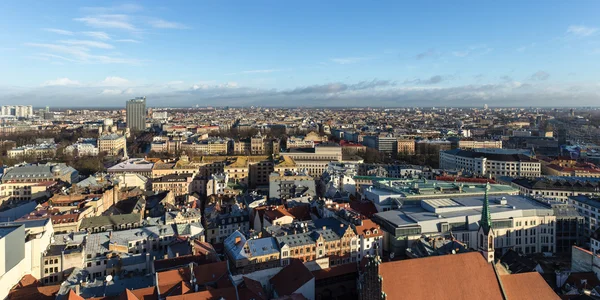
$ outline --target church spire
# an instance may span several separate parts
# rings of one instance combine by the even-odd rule
[[[483,203],[482,213],[480,223],[480,225],[483,229],[486,235],[488,234],[488,233],[491,228],[492,222],[489,209],[488,191],[490,187],[489,182],[486,184]]]

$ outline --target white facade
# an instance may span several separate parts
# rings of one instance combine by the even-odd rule
[[[598,228],[600,228],[600,202],[587,196],[576,196],[574,197],[570,197],[568,201],[573,205],[582,216],[584,216],[585,231],[585,235],[589,236]]]
[[[2,115],[7,116],[14,116],[18,118],[19,117],[28,118],[33,116],[33,109],[31,105],[5,105],[3,106],[2,107]]]
[[[83,143],[77,143],[66,147],[65,148],[64,150],[67,155],[89,156],[97,156],[99,152],[99,149],[95,146],[91,144]]]
[[[440,169],[457,170],[462,170],[469,171],[477,175],[491,175],[492,177],[501,176],[535,177],[539,177],[541,174],[541,166],[540,162],[531,160],[523,161],[514,160],[512,161],[487,159],[486,157],[467,157],[454,154],[450,151],[440,151]]]

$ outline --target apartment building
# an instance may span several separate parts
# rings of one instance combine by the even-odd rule
[[[500,149],[501,149],[503,145],[502,141],[488,140],[461,140],[459,141],[458,142],[458,148],[465,150],[487,149],[493,148]]]
[[[411,155],[415,154],[415,140],[411,139],[403,139],[399,138],[397,142],[397,147],[398,153],[406,154],[407,155]]]
[[[98,139],[98,152],[104,152],[111,156],[116,156],[121,155],[126,153],[126,137],[115,133],[105,135],[101,135]]]
[[[253,239],[247,239],[243,234],[236,230],[235,232],[225,239],[224,244],[225,252],[234,272],[240,274],[250,273],[261,270],[273,268],[281,266],[280,253],[276,238],[270,237]]]
[[[61,180],[62,181],[70,183],[76,183],[79,178],[79,174],[77,170],[63,163],[47,163],[45,164],[24,164],[4,169],[4,174],[2,177],[2,183],[36,183]]]
[[[500,176],[535,177],[539,177],[541,173],[541,164],[537,160],[522,154],[514,154],[495,152],[469,151],[458,149],[452,149],[454,150],[442,151],[439,153],[440,161],[440,168],[450,170],[464,170],[480,176],[490,176],[494,178]]]

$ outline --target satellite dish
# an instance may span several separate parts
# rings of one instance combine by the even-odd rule
[[[393,252],[390,253],[390,258],[393,259],[395,255],[395,253]]]
[[[112,275],[108,275],[107,277],[106,275],[106,280],[107,282],[111,282],[113,278]]]
[[[453,249],[452,252],[452,254],[456,254],[456,250]]]

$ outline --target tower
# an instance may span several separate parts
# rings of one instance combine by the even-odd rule
[[[492,222],[490,213],[489,208],[488,191],[490,187],[488,182],[486,185],[482,209],[482,213],[478,231],[477,236],[478,249],[489,263],[494,262],[494,234],[492,228]]]
[[[129,100],[126,104],[126,124],[128,129],[142,131],[146,129],[146,97],[139,97],[134,99]]]

